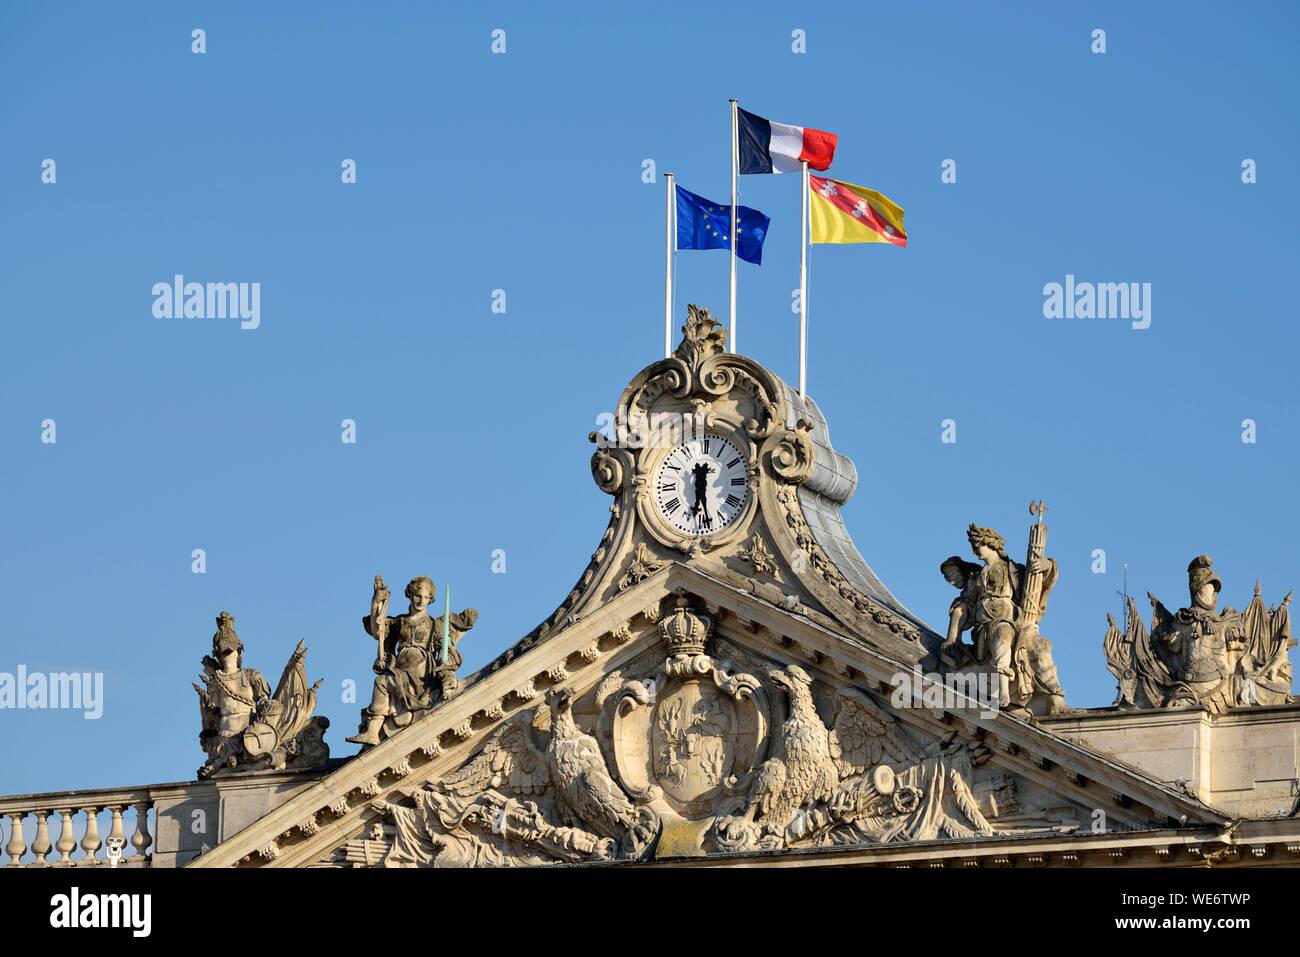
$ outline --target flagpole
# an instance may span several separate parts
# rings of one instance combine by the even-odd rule
[[[665,270],[664,343],[665,358],[669,358],[671,354],[672,297],[673,278],[672,274],[673,254],[675,243],[673,216],[675,203],[674,174],[670,172],[666,174],[666,199]]]
[[[808,301],[807,266],[809,232],[808,227],[809,203],[809,166],[806,160],[802,162],[801,193],[801,234],[799,341],[799,391],[801,398],[806,397],[806,352]]]
[[[733,98],[729,100],[731,107],[730,196],[731,211],[730,218],[730,271],[729,275],[730,303],[729,323],[730,327],[730,351],[736,352],[736,327],[737,323],[736,304],[736,259],[737,201],[738,141],[738,100]]]

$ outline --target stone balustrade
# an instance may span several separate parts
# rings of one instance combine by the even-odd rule
[[[150,864],[150,847],[155,840],[149,829],[153,800],[149,788],[129,788],[57,792],[0,798],[0,848],[10,867],[110,866],[109,844],[121,841],[121,853],[116,866],[144,867]]]

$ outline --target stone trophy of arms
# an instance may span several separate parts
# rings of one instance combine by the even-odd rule
[[[1047,508],[1040,502],[1029,505],[1037,520],[1032,526],[1026,563],[1015,562],[1006,554],[1004,538],[993,529],[970,524],[966,535],[978,564],[952,556],[939,565],[944,578],[961,592],[950,605],[948,630],[938,655],[940,663],[950,671],[985,670],[997,684],[993,694],[1000,708],[1024,714],[1053,714],[1067,709],[1052,655],[1051,644],[1038,630],[1049,595],[1059,576],[1057,561],[1045,555],[1047,525],[1041,519]],[[973,645],[962,644],[961,633],[971,631]]]
[[[316,766],[328,759],[329,750],[322,737],[330,724],[326,717],[312,717],[320,681],[309,687],[304,662],[307,648],[299,641],[286,666],[273,695],[262,672],[242,665],[243,646],[234,628],[234,618],[225,610],[216,618],[218,629],[213,638],[212,653],[203,658],[202,684],[193,685],[200,698],[201,720],[200,743],[209,759],[197,772],[201,778],[236,770],[275,769]]]
[[[1278,607],[1266,607],[1257,582],[1253,599],[1244,613],[1217,605],[1222,584],[1208,555],[1199,555],[1188,566],[1190,606],[1171,612],[1153,595],[1148,594],[1154,612],[1149,631],[1143,624],[1132,599],[1127,599],[1125,628],[1122,633],[1112,617],[1103,643],[1109,669],[1118,679],[1119,687],[1115,705],[1120,708],[1203,707],[1216,714],[1233,707],[1291,703],[1292,669],[1286,653],[1295,643],[1290,634],[1289,593]]]
[[[546,691],[546,706],[518,716],[493,732],[479,752],[459,768],[411,794],[411,806],[384,801],[374,807],[392,822],[393,836],[382,861],[385,867],[465,867],[533,865],[556,862],[638,860],[653,852],[662,824],[652,809],[628,795],[610,773],[596,737],[579,727],[573,716],[573,691],[565,686]]]
[[[378,643],[373,669],[376,675],[370,704],[363,710],[358,733],[345,739],[350,742],[373,746],[411,723],[441,701],[451,697],[458,689],[456,674],[462,660],[456,644],[477,622],[478,614],[473,607],[457,613],[447,610],[444,616],[435,619],[428,613],[437,593],[433,581],[424,575],[412,579],[404,590],[409,603],[407,614],[389,617],[386,613],[390,593],[381,576],[376,576],[370,614],[362,620],[364,630]]]
[[[705,837],[712,850],[737,851],[803,846],[930,840],[942,836],[962,839],[996,834],[969,785],[975,765],[987,760],[990,751],[952,734],[920,746],[899,727],[896,718],[858,688],[840,688],[835,693],[833,725],[827,726],[814,702],[812,676],[794,664],[768,670],[768,681],[788,702],[784,721],[775,729],[770,756],[757,768],[741,814],[716,816]]]

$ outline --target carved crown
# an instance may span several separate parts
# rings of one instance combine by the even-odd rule
[[[682,654],[695,655],[703,654],[714,625],[713,618],[706,613],[691,608],[685,596],[677,596],[675,608],[659,622],[660,632],[672,655]]]

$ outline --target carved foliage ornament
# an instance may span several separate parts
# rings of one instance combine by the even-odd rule
[[[777,381],[754,361],[726,351],[726,332],[706,309],[690,304],[682,339],[673,356],[656,364],[632,382],[619,403],[619,418],[635,432],[638,426],[648,422],[651,408],[666,393],[675,398],[692,400],[698,409],[740,388],[754,401],[756,416],[744,422],[746,433],[755,441],[765,439],[782,419],[784,404]]]
[[[656,558],[653,553],[644,541],[637,545],[633,555],[629,559],[627,569],[618,582],[619,591],[623,591],[649,578],[661,569],[667,563]]]
[[[751,539],[748,545],[739,551],[738,557],[750,565],[756,573],[776,575],[777,567],[774,556],[760,535],[755,534]]]
[[[726,354],[727,334],[722,324],[711,316],[709,310],[689,303],[687,320],[682,329],[683,337],[674,354],[692,369],[699,368],[706,360],[716,355]]]

